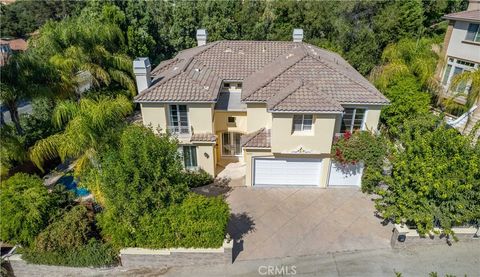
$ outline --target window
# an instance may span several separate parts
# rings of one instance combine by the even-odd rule
[[[236,88],[240,88],[238,89],[242,88],[242,83],[237,83],[237,84]]]
[[[357,129],[363,129],[364,122],[364,118],[366,113],[366,109],[354,108],[345,108],[344,115],[343,113],[341,128],[340,132],[343,133],[348,132],[346,131],[352,132]]]
[[[225,156],[238,156],[242,154],[242,152],[240,142],[241,133],[237,133],[227,132],[222,134],[222,155]]]
[[[197,159],[196,146],[183,146],[182,151],[183,149],[183,153],[184,167],[187,169],[196,169],[198,165],[197,164]]]
[[[188,134],[189,132],[188,120],[187,107],[186,105],[170,105],[170,122],[169,131],[173,133]]]
[[[313,115],[309,115],[305,114],[306,115],[294,115],[293,120],[293,132],[311,131],[312,129],[313,119]]]
[[[230,88],[230,83],[223,83],[223,87],[226,88]]]
[[[236,118],[234,117],[228,117],[228,123],[233,124],[236,122]]]
[[[447,89],[450,84],[455,76],[464,72],[473,70],[478,67],[478,64],[471,62],[454,58],[449,58],[447,62],[447,66],[445,67],[445,71],[443,75],[442,83],[443,87],[444,85]],[[460,92],[464,92],[467,88],[467,82],[461,82],[455,90],[455,91]]]
[[[476,42],[480,42],[480,31],[479,24],[470,23],[468,29],[467,34],[465,40]]]

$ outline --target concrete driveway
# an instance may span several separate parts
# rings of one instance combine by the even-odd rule
[[[380,220],[374,216],[374,208],[369,196],[362,193],[356,188],[321,189],[317,188],[258,188],[236,187],[228,194],[227,199],[232,210],[232,218],[228,226],[228,233],[238,242],[234,247],[234,260],[244,260],[299,256],[344,251],[366,250],[390,248],[391,225],[383,226]]]

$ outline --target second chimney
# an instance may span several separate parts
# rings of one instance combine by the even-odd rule
[[[206,29],[198,29],[196,33],[196,37],[198,46],[202,46],[206,44],[207,42],[207,33]]]
[[[293,42],[302,42],[303,40],[303,29],[294,29],[293,32]]]

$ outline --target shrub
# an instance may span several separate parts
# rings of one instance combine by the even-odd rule
[[[28,262],[37,264],[56,265],[77,267],[96,266],[94,267],[115,265],[118,261],[118,251],[108,243],[102,243],[94,239],[90,239],[86,245],[83,245],[74,249],[61,251],[49,251],[43,252],[32,249],[26,249],[22,255],[22,258]]]
[[[89,217],[87,209],[83,206],[76,206],[64,214],[62,218],[52,223],[36,237],[34,245],[36,251],[44,252],[53,251],[62,251],[77,248],[87,243],[92,235],[92,224],[93,225],[91,217]]]
[[[137,246],[156,248],[185,247],[208,248],[216,248],[222,246],[225,235],[226,228],[230,214],[228,204],[220,197],[216,197],[210,198],[192,193],[180,204],[173,205],[166,210],[151,217],[144,217],[141,225],[144,226],[141,235],[137,237]]]
[[[384,189],[378,189],[377,193],[382,197],[376,200],[376,207],[384,217],[398,223],[404,223],[415,226],[422,235],[432,231],[436,227],[441,227],[446,235],[452,234],[451,228],[456,225],[460,225],[477,221],[480,217],[480,145],[472,143],[471,138],[461,136],[455,129],[450,129],[443,124],[439,125],[430,118],[425,119],[421,118],[406,123],[400,138],[401,143],[392,155],[392,176],[385,176],[383,181],[388,186]]]
[[[42,181],[39,177],[22,173],[18,173],[1,183],[0,201],[2,205],[1,212],[1,240],[28,246],[33,240],[47,225],[50,218],[56,207],[54,199],[45,187]]]
[[[73,266],[101,266],[114,264],[117,260],[117,251],[109,244],[105,244],[95,238],[96,234],[93,219],[93,215],[83,206],[76,206],[67,212],[59,219],[51,224],[37,236],[33,245],[26,249],[22,257],[29,262],[41,264]]]
[[[332,147],[332,155],[335,160],[343,164],[355,164],[361,162],[364,164],[364,169],[362,179],[362,190],[372,192],[373,190],[381,179],[384,162],[388,152],[388,141],[381,135],[377,135],[373,134],[369,131],[357,131],[352,134],[347,132],[344,136],[335,141]]]
[[[208,173],[204,170],[200,169],[195,171],[189,170],[187,170],[184,175],[185,175],[185,181],[188,185],[190,188],[194,188],[203,186],[211,184],[214,180],[213,176]]]
[[[84,182],[91,191],[100,193],[103,200],[104,211],[97,217],[104,236],[111,238],[113,245],[123,246],[135,245],[135,238],[143,227],[141,217],[158,213],[173,204],[180,203],[188,193],[188,188],[184,181],[182,164],[177,151],[177,142],[167,135],[156,135],[147,127],[133,125],[126,128],[121,135],[119,145],[102,153],[100,161],[101,171],[92,170]]]

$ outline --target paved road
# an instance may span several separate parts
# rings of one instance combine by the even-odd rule
[[[289,268],[289,272],[293,273],[293,265],[297,274],[283,274],[283,276],[365,276],[373,277],[380,276],[395,276],[395,271],[402,273],[402,277],[417,276],[427,276],[431,272],[437,272],[439,277],[448,274],[453,274],[459,277],[466,275],[470,277],[480,276],[480,240],[470,243],[458,243],[451,246],[445,245],[425,246],[407,250],[400,250],[386,249],[336,253],[321,255],[273,259],[242,261],[238,261],[231,265],[203,266],[172,268],[166,270],[136,272],[132,271],[121,273],[126,275],[159,276],[241,276],[281,276],[281,274],[273,275],[268,275],[268,266]]]

